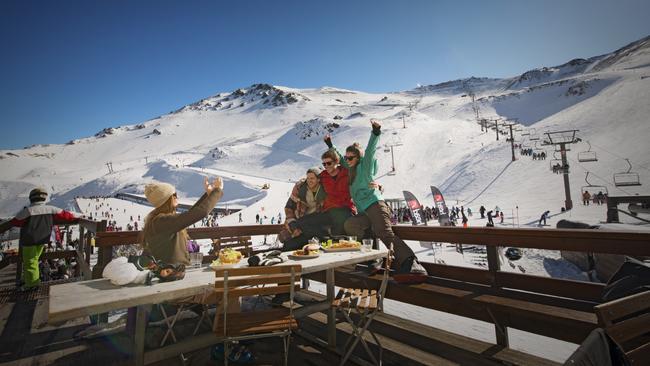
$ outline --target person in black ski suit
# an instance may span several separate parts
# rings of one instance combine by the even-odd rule
[[[550,213],[551,212],[547,210],[542,214],[540,218],[539,223],[540,226],[545,225],[546,225],[546,220],[548,216]]]
[[[481,217],[481,219],[484,219],[485,218],[485,214],[486,208],[483,206],[481,206],[479,210]]]
[[[487,212],[487,216],[488,222],[486,226],[489,227],[494,227],[493,217],[492,215],[493,211],[491,210]]]

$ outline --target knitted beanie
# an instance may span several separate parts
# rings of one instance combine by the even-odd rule
[[[155,208],[159,207],[165,203],[176,191],[174,187],[167,183],[157,182],[153,182],[145,186],[144,194],[149,203],[151,203]]]

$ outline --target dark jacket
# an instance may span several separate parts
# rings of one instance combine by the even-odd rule
[[[20,211],[11,221],[12,226],[21,227],[19,243],[20,246],[33,246],[49,243],[52,230],[54,224],[74,223],[78,220],[73,213],[66,211],[54,206],[47,205],[43,202],[34,202]]]

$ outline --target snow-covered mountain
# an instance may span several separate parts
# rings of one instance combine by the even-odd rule
[[[553,153],[551,148],[538,146],[516,133],[515,140],[547,151],[547,161],[534,161],[524,155],[511,163],[510,146],[503,135],[497,142],[493,131],[484,133],[476,122],[472,94],[481,117],[515,119],[529,131],[541,135],[547,131],[578,129],[578,137],[589,142],[599,158],[597,162],[583,163],[577,161],[576,154],[589,148],[586,143],[574,144],[569,154],[574,205],[578,206],[580,189],[587,171],[591,172],[590,183],[606,187],[610,194],[648,194],[650,181],[650,102],[650,36],[608,54],[584,59],[578,57],[562,65],[531,70],[515,77],[502,79],[472,77],[398,92],[372,93],[334,88],[302,89],[260,84],[210,96],[163,116],[134,125],[104,128],[95,135],[59,145],[34,145],[21,150],[0,150],[0,217],[11,216],[26,203],[29,190],[36,186],[44,186],[52,192],[54,204],[74,208],[75,196],[110,195],[121,192],[141,194],[145,183],[153,179],[175,183],[181,197],[191,200],[201,194],[201,177],[208,171],[220,171],[226,178],[226,193],[221,204],[247,206],[264,199],[266,192],[242,176],[284,183],[300,178],[308,167],[320,164],[320,154],[326,149],[321,138],[330,132],[336,145],[344,147],[355,141],[365,144],[370,132],[370,117],[382,121],[381,145],[376,153],[379,159],[379,181],[384,185],[386,198],[401,197],[401,190],[411,190],[426,204],[431,204],[429,185],[438,185],[452,204],[499,206],[505,209],[519,208],[520,216],[533,218],[546,208],[556,213],[564,203],[563,179],[549,171]],[[628,170],[624,158],[629,158],[644,185],[622,188],[613,186],[612,174]],[[393,149],[395,174],[388,174],[392,169],[390,145]]]

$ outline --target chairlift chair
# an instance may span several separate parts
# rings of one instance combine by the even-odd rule
[[[550,171],[554,172],[553,171],[554,164],[555,165],[559,165],[561,168],[562,164],[562,160],[560,159],[551,159],[549,163],[550,165]]]
[[[606,186],[594,185],[591,184],[588,180],[588,176],[591,172],[587,171],[585,178],[586,185],[581,187],[581,193],[585,193],[583,192],[588,191],[593,195],[599,193],[597,192],[601,192],[605,195],[608,196],[608,190]]]
[[[627,172],[615,173],[613,176],[615,186],[619,187],[624,186],[637,186],[641,185],[639,174],[631,171],[632,166],[628,158],[625,159],[629,166]]]
[[[579,152],[578,155],[578,161],[581,162],[593,162],[598,160],[597,156],[595,151],[591,151],[591,146],[589,142],[590,141],[585,141],[588,145],[589,147],[587,151]]]

